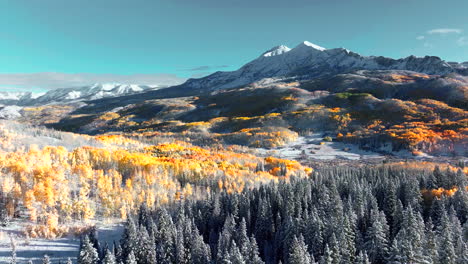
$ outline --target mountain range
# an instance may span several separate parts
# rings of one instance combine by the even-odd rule
[[[63,103],[87,100],[94,100],[109,97],[115,97],[125,95],[138,93],[149,90],[152,90],[165,87],[163,86],[153,86],[129,84],[105,83],[103,84],[96,84],[88,86],[66,88],[50,90],[44,93],[18,92],[0,92],[0,104],[9,105],[29,106],[34,105],[44,105],[54,103]]]
[[[419,57],[411,56],[400,59],[395,59],[379,56],[363,56],[343,48],[327,49],[306,41],[291,49],[283,45],[275,47],[267,51],[254,60],[246,64],[236,71],[230,72],[217,72],[206,77],[198,79],[190,79],[183,85],[196,89],[206,89],[213,90],[231,88],[237,87],[255,82],[265,78],[274,78],[295,77],[301,79],[310,79],[320,77],[329,76],[341,73],[347,73],[357,70],[404,70],[418,72],[433,75],[444,75],[452,73],[456,73],[464,75],[468,75],[468,62],[461,63],[447,62],[438,57],[432,56]]]
[[[268,50],[255,59],[235,71],[227,72],[216,72],[205,77],[187,80],[184,84],[175,87],[179,89],[189,90],[190,94],[238,87],[269,78],[278,79],[292,78],[298,80],[307,80],[351,72],[358,70],[403,70],[417,72],[432,75],[458,74],[464,76],[468,76],[468,62],[447,62],[435,56],[416,57],[412,56],[400,59],[395,59],[379,56],[364,56],[343,48],[327,49],[312,43],[305,41],[291,49],[283,45],[274,47]],[[76,101],[91,100],[129,95],[166,87],[131,84],[95,84],[90,86],[55,89],[42,94],[35,94],[28,92],[0,92],[0,104],[25,106],[32,105],[41,105],[55,103],[64,103]]]
[[[284,145],[295,140],[298,134],[316,132],[335,140],[355,144],[362,148],[391,153],[402,150],[420,151],[432,155],[465,155],[468,148],[468,63],[447,62],[435,56],[416,57],[412,56],[400,59],[395,59],[378,56],[363,56],[343,48],[327,49],[308,42],[304,42],[291,49],[283,45],[268,50],[236,71],[214,73],[205,77],[188,80],[180,85],[169,87],[153,87],[138,85],[100,84],[84,87],[51,90],[41,96],[34,96],[28,93],[4,94],[0,104],[8,105],[0,108],[0,118],[11,119],[30,124],[46,126],[61,130],[91,135],[113,133],[142,137],[162,136],[203,145],[215,143],[271,148]]]

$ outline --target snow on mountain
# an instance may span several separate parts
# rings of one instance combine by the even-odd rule
[[[14,119],[22,116],[20,112],[22,108],[22,107],[17,106],[14,105],[10,106],[0,106],[0,119]]]
[[[48,92],[41,94],[33,94],[29,92],[0,92],[0,104],[11,105],[38,105],[56,103],[60,103],[77,101],[101,99],[101,98],[112,97],[137,93],[152,89],[162,88],[155,85],[152,86],[129,84],[105,83],[107,84],[95,84],[90,86],[66,88],[50,90]]]
[[[326,49],[322,47],[307,41],[304,41],[304,42],[299,45],[301,45],[309,47],[313,47],[311,48],[322,51],[326,50]]]
[[[0,100],[19,100],[22,98],[31,94],[30,92],[8,92],[0,91]]]
[[[334,74],[350,72],[356,70],[406,70],[437,75],[442,75],[457,72],[464,74],[467,66],[463,63],[449,63],[442,60],[438,57],[432,56],[419,57],[411,56],[400,59],[395,59],[378,56],[363,56],[343,48],[327,49],[307,41],[304,41],[292,49],[283,45],[275,47],[267,51],[254,60],[246,64],[236,71],[228,72],[217,72],[203,78],[197,79],[190,79],[182,86],[194,89],[204,89],[213,90],[231,88],[249,84],[265,78],[280,77],[291,77],[291,76],[311,78]]]
[[[286,46],[282,45],[274,47],[273,48],[269,50],[262,54],[262,56],[267,57],[273,56],[280,55],[287,52],[291,50],[291,49]]]

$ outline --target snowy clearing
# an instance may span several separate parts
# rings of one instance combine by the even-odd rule
[[[264,156],[274,156],[279,158],[300,160],[301,159],[307,159],[326,160],[337,159],[356,160],[369,159],[384,158],[381,154],[375,152],[367,151],[358,148],[358,146],[351,144],[347,144],[339,142],[325,142],[320,134],[316,133],[309,136],[300,136],[297,140],[282,147],[271,149],[258,148],[257,150],[259,155]]]
[[[13,237],[16,245],[17,263],[26,263],[31,259],[35,263],[41,263],[43,256],[48,255],[53,263],[57,263],[60,261],[64,264],[70,257],[75,264],[80,242],[80,238],[75,236],[70,236],[62,238],[52,239],[33,238],[27,239],[22,231],[23,230],[24,222],[15,221],[11,223],[6,227],[0,227],[0,263],[9,263],[11,256],[11,241],[10,237]],[[102,246],[107,242],[111,248],[114,241],[119,241],[123,230],[122,224],[118,223],[112,224],[97,224],[98,238]]]

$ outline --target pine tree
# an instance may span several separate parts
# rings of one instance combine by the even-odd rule
[[[311,262],[311,258],[308,252],[307,246],[304,241],[304,239],[302,235],[300,235],[299,240],[295,235],[294,237],[291,245],[290,246],[288,258],[288,263],[293,264],[308,264]]]
[[[371,263],[366,252],[360,251],[354,263],[357,264],[371,264]]]
[[[106,251],[104,250],[103,249],[101,253],[101,247],[99,242],[98,235],[96,227],[93,227],[88,234],[89,239],[91,243],[98,253],[98,254],[101,259],[103,253]]]
[[[323,247],[323,227],[324,225],[317,213],[315,207],[312,211],[311,216],[308,220],[306,224],[305,236],[305,240],[310,247],[310,250],[317,259],[322,253]],[[350,237],[347,238],[351,239]]]
[[[242,218],[241,222],[239,226],[238,231],[236,234],[236,240],[238,244],[242,255],[246,256],[248,255],[250,243],[249,238],[247,234],[247,228],[245,218]]]
[[[327,243],[325,247],[324,253],[321,258],[320,263],[321,264],[332,264],[334,261],[333,257],[332,252],[329,247]]]
[[[175,259],[176,263],[180,263],[182,264],[189,263],[190,256],[189,255],[185,246],[184,241],[184,237],[181,228],[176,229],[175,244]]]
[[[221,233],[218,242],[217,251],[217,255],[216,259],[219,261],[224,258],[228,254],[232,244],[234,235],[236,231],[234,218],[230,214],[226,219]]]
[[[462,187],[460,186],[458,191],[454,194],[453,199],[453,205],[457,212],[457,215],[461,223],[465,223],[468,222],[468,191],[466,187]]]
[[[102,264],[117,264],[116,259],[113,253],[108,249],[107,249],[105,253],[104,257],[101,263]]]
[[[261,198],[259,202],[257,216],[255,224],[255,236],[261,252],[265,252],[264,251],[267,241],[269,241],[273,233],[273,215],[271,210],[271,206],[266,199]]]
[[[144,226],[140,226],[138,233],[138,242],[134,252],[137,262],[141,264],[150,264],[154,263],[155,259],[154,239],[150,237],[145,227]]]
[[[366,234],[365,248],[368,253],[370,259],[372,263],[383,263],[387,256],[388,252],[388,247],[387,232],[388,228],[385,217],[383,213],[374,211],[372,224]]]
[[[393,264],[401,264],[405,262],[405,258],[402,255],[400,251],[400,245],[398,240],[396,239],[394,239],[392,243],[392,245],[389,251],[389,254],[388,263]],[[360,253],[362,253],[361,251]]]
[[[127,258],[125,262],[125,264],[138,264],[138,263],[136,259],[135,255],[133,251],[130,251]]]
[[[230,260],[232,264],[246,264],[246,262],[244,259],[243,255],[242,255],[240,250],[237,246],[237,244],[233,241],[230,248],[229,253],[231,259]]]
[[[350,220],[352,212],[348,212],[344,218],[343,229],[343,231],[341,235],[341,242],[342,262],[345,263],[351,263],[353,262],[355,257],[356,249],[355,243],[356,243],[355,227],[350,222]]]
[[[428,257],[428,262],[432,263],[437,264],[439,259],[438,250],[437,252],[438,246],[436,236],[434,230],[433,232],[433,227],[432,220],[430,217],[429,219],[426,223],[425,232],[425,240],[423,248],[424,255]]]
[[[443,236],[439,249],[439,259],[440,263],[445,264],[456,264],[456,260],[457,258],[453,244],[452,239],[450,232],[446,232],[448,233],[442,234]]]
[[[51,264],[51,263],[50,259],[48,255],[44,255],[43,259],[42,260],[42,264]]]
[[[468,243],[464,241],[463,241],[461,237],[459,237],[457,242],[457,246],[455,249],[456,254],[457,256],[456,263],[459,264],[464,264],[468,263]]]
[[[250,239],[250,244],[248,253],[246,259],[246,264],[262,264],[264,263],[261,258],[260,258],[258,245],[257,245],[255,237],[252,236]]]
[[[414,212],[411,206],[410,206],[405,210],[404,214],[402,226],[396,237],[399,243],[398,244],[400,253],[404,260],[404,261],[412,263],[423,263],[428,261],[430,256],[425,255],[423,252],[424,230],[424,223],[421,216],[420,216],[419,212]]]
[[[73,263],[70,257],[67,259],[67,264],[73,264]]]
[[[190,240],[191,244],[191,259],[194,263],[207,264],[211,262],[211,256],[210,247],[203,241],[203,237],[199,234],[197,229],[195,227],[192,231],[192,235]]]
[[[127,258],[128,254],[132,251],[135,252],[137,245],[138,238],[137,233],[137,229],[135,225],[135,223],[132,217],[128,217],[127,221],[126,222],[124,232],[121,240],[122,254],[122,258]]]
[[[336,238],[335,234],[333,234],[330,240],[330,246],[331,256],[333,260],[331,264],[339,264],[342,260],[341,256],[341,252],[339,244]]]
[[[383,204],[383,210],[386,216],[387,222],[390,228],[390,238],[393,238],[396,234],[398,230],[395,230],[398,228],[397,223],[397,201],[398,199],[396,195],[396,189],[394,184],[390,182],[385,190],[385,192]]]
[[[99,258],[98,253],[96,249],[91,242],[88,236],[89,235],[85,235],[82,241],[81,246],[79,253],[78,260],[78,264],[96,264],[99,262]]]

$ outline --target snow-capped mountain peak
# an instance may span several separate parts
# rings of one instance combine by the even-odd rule
[[[263,57],[268,57],[280,55],[290,51],[291,49],[288,47],[284,45],[280,45],[280,46],[273,47],[273,48],[269,50],[262,54]]]
[[[312,48],[319,51],[323,51],[327,49],[315,44],[308,41],[303,41],[303,42],[299,44],[299,45],[295,47],[297,48],[301,48],[305,47]]]

